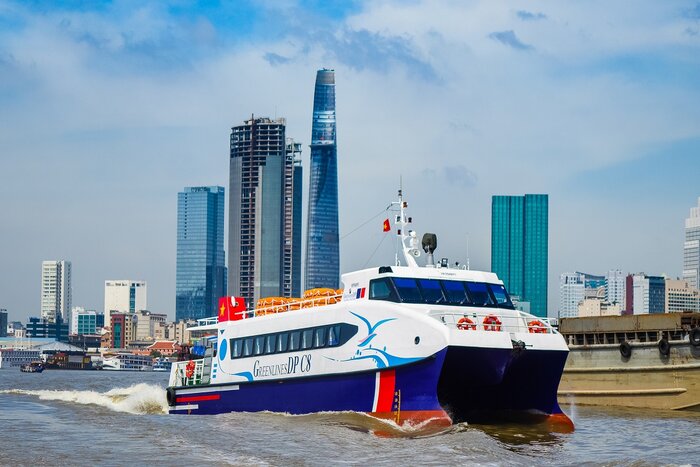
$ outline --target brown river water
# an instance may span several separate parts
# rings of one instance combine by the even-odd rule
[[[164,373],[47,370],[40,374],[27,374],[13,368],[0,370],[0,466],[72,465],[197,465],[392,465],[700,465],[700,413],[598,408],[570,405],[563,408],[576,424],[574,433],[552,433],[545,426],[496,423],[489,425],[458,424],[439,432],[427,432],[417,428],[400,427],[358,413],[327,413],[299,416],[269,413],[235,413],[213,416],[166,415],[165,389],[168,375]]]

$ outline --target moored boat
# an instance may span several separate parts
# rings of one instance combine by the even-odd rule
[[[32,373],[40,373],[44,371],[44,364],[41,362],[36,361],[30,363],[24,364],[20,366],[20,370],[21,372]]]
[[[153,361],[152,357],[144,355],[137,355],[126,352],[121,352],[117,354],[103,359],[102,366],[102,370],[131,371],[153,371]]]
[[[700,410],[700,313],[665,313],[661,314],[573,318],[561,318],[559,329],[568,343],[570,351],[559,389],[560,402],[577,404],[679,410],[685,409]]]
[[[415,259],[421,255],[415,232],[406,229],[410,220],[405,213],[406,204],[399,196],[397,230],[406,265],[381,266],[342,275],[343,289],[332,294],[327,290],[305,294],[310,298],[266,303],[254,310],[246,310],[239,301],[222,303],[218,321],[193,329],[213,332],[216,340],[201,359],[173,363],[167,394],[170,414],[211,414],[235,411],[268,411],[298,414],[325,411],[357,411],[401,423],[417,424],[427,422],[440,425],[514,415],[552,422],[567,431],[574,426],[558,405],[556,391],[568,351],[562,336],[544,320],[515,309],[503,284],[494,273],[451,268],[446,263],[433,265],[436,236],[426,233],[421,244],[428,257],[426,267],[419,267]]]

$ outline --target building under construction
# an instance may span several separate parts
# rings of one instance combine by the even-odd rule
[[[301,210],[302,188],[301,145],[285,137],[285,119],[256,118],[252,116],[242,124],[231,129],[230,148],[228,294],[244,297],[248,308],[253,308],[258,298],[273,296],[299,296],[301,283]]]

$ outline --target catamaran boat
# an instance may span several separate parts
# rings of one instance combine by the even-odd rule
[[[408,229],[411,219],[406,216],[407,205],[399,195],[396,223],[399,245],[407,264],[375,267],[342,275],[343,290],[315,289],[306,292],[304,299],[259,300],[257,309],[247,310],[236,297],[223,297],[218,318],[195,328],[216,334],[215,342],[202,359],[177,362],[172,367],[167,394],[170,414],[213,414],[236,411],[267,411],[301,414],[324,411],[355,411],[413,426],[427,422],[447,425],[453,422],[491,420],[511,415],[520,420],[548,421],[554,429],[571,430],[574,426],[557,404],[557,389],[568,352],[565,340],[546,320],[515,309],[502,281],[493,273],[454,268],[432,261],[437,242],[435,234],[425,234],[422,240],[428,263],[420,268],[415,259],[421,256],[416,233]]]

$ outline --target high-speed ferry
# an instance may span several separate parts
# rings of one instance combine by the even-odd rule
[[[263,300],[255,310],[247,310],[233,297],[223,298],[218,319],[197,328],[216,334],[204,358],[173,363],[167,393],[170,414],[213,414],[237,411],[267,411],[301,414],[326,411],[356,411],[403,424],[436,423],[440,425],[506,416],[549,421],[567,431],[574,426],[557,404],[557,389],[568,352],[564,338],[545,320],[515,309],[503,284],[495,274],[433,264],[433,254],[437,241],[433,234],[423,235],[422,244],[428,263],[421,268],[415,260],[421,256],[416,233],[408,229],[410,221],[405,210],[407,206],[400,194],[395,225],[406,265],[379,266],[342,275],[343,290],[316,289],[305,293],[306,299]]]

